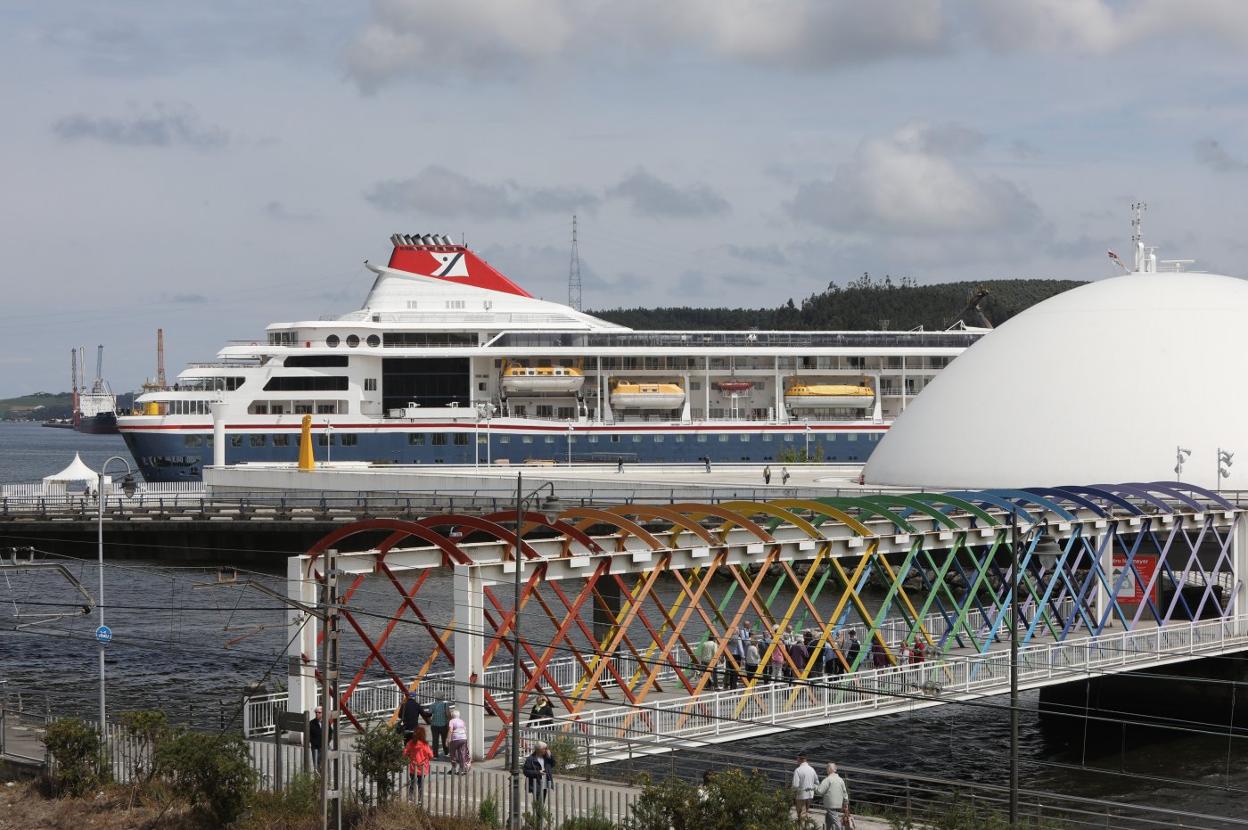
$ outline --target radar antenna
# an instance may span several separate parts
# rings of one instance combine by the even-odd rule
[[[577,311],[582,311],[582,282],[580,269],[577,224],[577,217],[573,214],[572,221],[572,236],[568,288],[568,304]]]

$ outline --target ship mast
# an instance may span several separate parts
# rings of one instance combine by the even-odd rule
[[[76,347],[71,347],[71,380],[72,394],[71,417],[76,419],[79,408],[78,360],[78,351]]]
[[[157,335],[157,375],[156,382],[162,390],[166,387],[165,356],[163,328],[158,328]]]
[[[570,262],[568,290],[568,305],[578,311],[582,311],[582,282],[580,269],[577,226],[577,217],[574,213],[572,220],[572,236]]]

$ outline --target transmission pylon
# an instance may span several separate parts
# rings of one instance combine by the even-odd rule
[[[582,282],[580,268],[577,229],[577,217],[573,214],[572,221],[572,237],[568,289],[568,304],[579,312],[582,308]]]

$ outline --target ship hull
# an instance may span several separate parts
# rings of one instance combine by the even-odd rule
[[[537,461],[587,463],[696,463],[708,457],[712,463],[796,463],[806,458],[831,463],[864,463],[887,429],[887,424],[802,424],[768,425],[748,424],[705,426],[669,425],[618,427],[593,425],[527,427],[501,426],[496,422],[489,428],[451,428],[443,425],[374,427],[335,425],[327,448],[323,430],[317,430],[315,452],[317,460],[344,461],[390,464],[467,464],[505,461],[513,465]],[[211,425],[163,429],[123,429],[122,434],[146,481],[200,481],[203,467],[213,462]],[[298,459],[299,428],[269,428],[227,431],[226,463],[271,462],[295,463]]]
[[[73,428],[80,433],[98,435],[118,434],[119,432],[116,415],[112,412],[105,412],[90,416],[82,415]]]

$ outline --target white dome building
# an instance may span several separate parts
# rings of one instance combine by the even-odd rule
[[[863,474],[867,484],[946,488],[991,488],[1174,480],[1177,447],[1191,450],[1178,479],[1209,487],[1216,486],[1218,449],[1248,451],[1248,281],[1203,273],[1157,272],[1152,254],[1137,257],[1137,272],[1092,283],[1046,300],[1005,323],[957,358],[909,405],[872,454]],[[1232,469],[1227,488],[1248,488],[1248,462]]]

